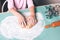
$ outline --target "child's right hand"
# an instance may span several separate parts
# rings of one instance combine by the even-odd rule
[[[27,24],[26,25],[26,20],[25,19],[22,15],[18,17],[18,19],[19,25],[20,25],[24,28],[25,28]]]

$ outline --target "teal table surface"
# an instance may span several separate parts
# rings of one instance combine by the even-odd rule
[[[55,27],[57,28],[50,28],[46,29],[45,27],[44,31],[40,34],[42,35],[40,35],[33,40],[60,40],[60,27]],[[45,23],[46,21],[45,25],[52,23],[52,22],[60,20],[60,16],[56,17],[54,17],[51,19],[47,19],[45,15],[45,12],[49,10],[46,9],[46,6],[38,6],[40,7],[36,7],[36,12],[38,12],[42,13],[42,14],[44,18]],[[2,20],[8,16],[13,16],[13,14],[9,12],[2,12],[4,13],[0,13],[0,24]],[[14,38],[12,39],[8,39],[1,35],[0,36],[0,40],[19,40]],[[23,10],[17,11],[21,13],[28,12],[30,11],[27,9]]]

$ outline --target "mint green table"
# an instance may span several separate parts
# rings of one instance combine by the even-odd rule
[[[44,31],[40,34],[42,35],[40,35],[36,38],[33,40],[60,40],[60,27],[55,27],[57,28],[50,28],[46,29],[45,27]],[[44,21],[46,22],[45,25],[52,23],[52,22],[60,20],[60,16],[52,18],[53,19],[48,19],[45,17],[45,13],[47,10],[45,6],[38,6],[40,7],[36,7],[36,12],[38,12],[42,13],[42,14],[44,17]],[[13,15],[9,12],[3,12],[5,13],[0,13],[0,23],[5,17],[9,16],[11,16]],[[12,39],[8,39],[1,35],[0,36],[0,40],[19,40],[14,38]],[[18,12],[24,13],[25,12],[29,12],[29,10],[27,9],[23,10],[21,10]],[[49,5],[48,4],[48,6],[49,6]]]

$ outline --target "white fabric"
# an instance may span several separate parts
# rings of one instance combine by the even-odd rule
[[[33,39],[38,36],[43,32],[45,23],[43,20],[44,20],[43,15],[42,17],[41,13],[36,13],[38,21],[38,23],[30,29],[26,29],[22,28],[18,25],[18,21],[16,16],[9,16],[4,19],[1,23],[1,25],[0,30],[2,35],[8,38],[12,38],[23,39],[29,40]],[[29,15],[29,13],[25,13],[23,14],[27,16]],[[26,15],[26,14],[27,14],[28,15]]]

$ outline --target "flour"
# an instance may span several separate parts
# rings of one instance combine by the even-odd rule
[[[39,22],[30,29],[21,28],[20,24],[19,26],[18,24],[18,20],[16,16],[10,16],[6,17],[3,21],[2,19],[0,30],[1,34],[7,38],[12,38],[23,39],[30,40],[35,38],[41,34],[43,32],[45,24],[43,16],[42,17],[41,13],[36,13],[38,21]],[[25,12],[24,14],[26,14]],[[30,13],[26,13],[28,14]],[[25,15],[27,16],[29,15]]]

